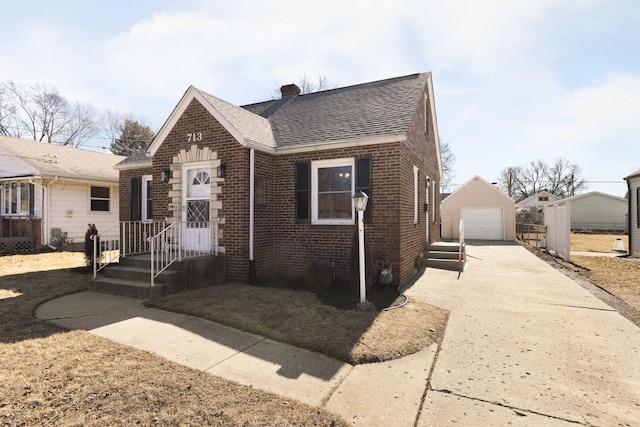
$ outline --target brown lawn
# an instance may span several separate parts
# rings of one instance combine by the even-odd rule
[[[625,249],[628,250],[628,235],[596,234],[571,233],[571,250],[575,251],[596,252],[612,252],[613,250],[614,244],[618,238],[622,239]]]
[[[0,257],[0,381],[0,419],[3,425],[241,425],[254,426],[319,425],[347,425],[344,421],[327,411],[247,387],[176,364],[146,352],[112,342],[81,331],[69,331],[34,318],[33,313],[38,304],[68,293],[86,289],[89,273],[76,271],[84,264],[82,254],[65,252]],[[442,339],[448,312],[427,304],[411,301],[403,307],[389,311],[354,311],[354,290],[342,289],[314,293],[283,288],[265,288],[234,284],[196,290],[158,300],[156,306],[200,316],[275,339],[328,354],[353,363],[392,359],[414,352]],[[373,288],[370,297],[381,309],[396,297],[396,293]]]
[[[68,331],[33,318],[33,310],[41,303],[64,294],[85,289],[88,275],[70,272],[68,268],[83,265],[82,255],[73,253],[53,253],[49,254],[6,256],[0,257],[0,385],[0,425],[5,426],[58,426],[169,425],[324,426],[347,426],[345,422],[327,411],[244,386],[173,363],[149,353],[111,342],[82,331]]]
[[[591,256],[582,256],[572,255],[571,260],[573,264],[582,268],[587,276],[599,286],[631,305],[640,311],[640,260],[623,257]],[[571,238],[571,251],[612,253],[614,244],[617,238],[621,238],[625,249],[628,250],[628,235],[596,234],[582,234],[572,233]]]

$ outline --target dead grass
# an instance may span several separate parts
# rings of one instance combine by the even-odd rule
[[[617,238],[621,238],[624,244],[624,248],[628,250],[628,235],[597,234],[593,234],[571,233],[571,251],[602,252],[613,252],[614,244]]]
[[[640,310],[640,262],[630,259],[593,256],[572,256],[571,261],[575,264],[586,269],[589,277],[601,287]]]
[[[390,360],[416,352],[435,342],[440,342],[444,333],[448,312],[439,308],[417,301],[410,301],[405,307],[388,311],[362,311],[341,309],[322,303],[315,294],[309,291],[280,288],[266,288],[237,284],[224,285],[198,289],[154,300],[151,304],[155,307],[201,317],[276,340],[312,350],[355,364]]]
[[[345,422],[326,411],[228,381],[170,362],[146,352],[133,349],[81,331],[69,331],[34,318],[33,311],[40,303],[64,294],[85,289],[88,275],[70,272],[68,268],[82,266],[82,254],[55,253],[0,257],[0,388],[0,425],[5,426],[21,426],[44,425],[51,426],[174,425],[321,426],[347,426]]]

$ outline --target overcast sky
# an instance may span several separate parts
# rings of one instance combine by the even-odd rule
[[[640,0],[467,0],[321,1],[184,0],[108,1],[0,0],[0,81],[12,80],[26,86],[42,83],[54,87],[69,100],[89,102],[102,111],[109,109],[136,116],[158,131],[190,84],[238,105],[271,99],[276,86],[299,81],[300,76],[325,77],[337,87],[428,71],[433,73],[438,125],[441,139],[451,145],[456,157],[454,183],[463,184],[475,174],[494,182],[502,169],[540,159],[550,163],[560,156],[581,167],[590,189],[624,197],[627,188],[622,178],[640,168]],[[92,146],[108,145],[107,141],[93,140]]]

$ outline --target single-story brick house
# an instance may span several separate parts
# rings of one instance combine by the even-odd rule
[[[83,250],[84,239],[89,223],[95,224],[99,230],[111,225],[119,219],[119,204],[118,173],[113,167],[126,157],[19,138],[0,136],[0,253],[17,252],[30,252],[44,245],[50,245],[67,250]]]
[[[357,216],[352,205],[352,194],[363,190],[370,198],[365,214],[366,234],[374,260],[385,260],[393,266],[395,283],[404,283],[412,277],[428,242],[440,240],[439,187],[442,173],[432,78],[431,73],[422,73],[302,95],[296,85],[282,86],[282,98],[239,107],[192,86],[188,88],[144,155],[132,156],[116,166],[120,173],[121,221],[152,221],[183,222],[184,232],[191,235],[190,246],[215,245],[225,258],[227,280],[245,280],[249,278],[302,277],[309,261],[322,261],[330,265],[336,280],[349,278],[350,252]],[[206,226],[188,226],[195,221],[217,221],[217,241],[212,242]]]
[[[640,257],[640,171],[639,169],[625,178],[628,188],[628,222],[629,244],[629,255],[635,257]]]

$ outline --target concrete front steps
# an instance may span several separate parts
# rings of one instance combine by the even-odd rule
[[[428,268],[434,268],[458,271],[463,272],[466,264],[466,247],[464,243],[462,245],[462,258],[460,261],[460,243],[456,242],[436,242],[428,244],[426,253],[422,261],[422,265]]]
[[[217,284],[223,282],[225,276],[224,255],[207,255],[184,259],[175,262],[155,278],[153,288],[151,284],[151,263],[150,254],[143,254],[139,255],[131,255],[120,259],[119,263],[107,266],[97,278],[89,282],[89,290],[105,293],[144,299],[152,298],[186,289]]]

